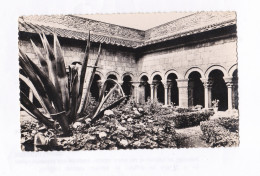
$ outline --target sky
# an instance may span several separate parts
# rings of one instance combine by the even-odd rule
[[[85,15],[76,15],[78,16],[91,19],[109,23],[119,25],[136,29],[145,30],[150,29],[150,28],[178,19],[192,14],[195,12],[170,12],[168,13],[148,13],[128,14],[108,14],[110,15],[105,14]]]

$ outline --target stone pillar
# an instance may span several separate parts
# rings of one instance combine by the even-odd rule
[[[132,83],[132,85],[134,88],[134,90],[133,95],[136,102],[137,103],[139,103],[139,95],[138,97],[139,93],[139,87],[140,83],[138,82],[134,83]]]
[[[224,79],[226,83],[228,92],[228,110],[232,110],[233,108],[233,104],[232,99],[233,101],[232,92],[233,86],[232,77],[225,77]]]
[[[232,110],[233,109],[233,105],[232,100],[233,99],[232,96],[232,92],[233,84],[231,83],[227,83],[228,93],[228,110]]]
[[[212,80],[205,79],[201,79],[202,83],[203,81],[204,89],[204,100],[205,108],[207,109],[211,107],[212,101],[212,93],[211,91],[213,82],[212,81]]]
[[[104,81],[103,83],[101,80],[97,82],[98,87],[99,91],[98,89],[99,93],[99,97],[100,96],[103,88],[104,83],[103,85]]]
[[[150,84],[150,90],[151,88],[150,93],[151,95],[150,98],[152,102],[154,99],[154,85],[152,84]]]
[[[170,82],[168,85],[168,95],[167,100],[168,98],[167,102],[168,100],[168,105],[171,105],[171,92],[172,84]]]
[[[32,103],[33,101],[33,93],[32,89],[29,89],[29,99]]]
[[[188,103],[189,107],[194,106],[194,96],[193,98],[194,94],[193,92],[194,90],[194,81],[190,80],[188,84]]]
[[[179,91],[179,106],[182,107],[188,107],[188,79],[177,79],[177,81],[176,79]]]
[[[167,98],[168,100],[168,87],[167,83],[165,83],[163,84],[164,88],[164,105],[168,105]]]
[[[154,87],[154,100],[158,101],[156,100],[158,100],[157,95],[158,91],[157,93],[158,88],[158,84],[155,84]]]

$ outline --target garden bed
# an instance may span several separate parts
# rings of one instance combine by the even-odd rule
[[[207,143],[209,143],[211,147],[222,147],[229,146],[227,147],[238,146],[239,144],[239,132],[238,134],[239,126],[239,120],[238,116],[231,116],[227,117],[222,117],[210,120],[210,121],[205,122],[201,122],[200,126],[203,133],[203,137]]]

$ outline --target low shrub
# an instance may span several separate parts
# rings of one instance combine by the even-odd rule
[[[178,128],[182,128],[195,126],[199,125],[201,121],[205,121],[210,119],[208,118],[213,114],[207,111],[202,112],[200,111],[196,111],[198,112],[194,112],[180,113],[176,115],[175,115],[173,119],[175,123],[175,127]]]
[[[210,144],[211,147],[232,146],[238,146],[239,144],[238,124],[238,118],[236,117],[221,117],[221,118],[208,121],[200,123],[200,127],[203,133],[203,137],[206,141],[206,142]]]
[[[200,125],[200,122],[204,121],[209,120],[209,117],[214,114],[213,113],[208,111],[195,111],[191,112],[187,111],[183,113],[173,112],[175,113],[173,113],[161,116],[160,118],[167,119],[169,119],[173,121],[175,125],[176,128],[183,128],[195,126]]]
[[[215,119],[216,122],[220,125],[224,127],[230,131],[233,132],[238,132],[239,124],[239,118],[234,116],[232,117],[220,117],[219,119]]]
[[[191,108],[184,108],[178,107],[180,108],[176,108],[175,111],[179,113],[184,113],[197,111]]]

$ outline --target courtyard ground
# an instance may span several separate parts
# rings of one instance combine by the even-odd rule
[[[201,138],[202,132],[199,125],[198,126],[186,128],[180,129],[175,129],[178,137],[177,143],[177,147],[180,148],[190,148],[205,147],[209,147],[209,145],[202,139]]]

